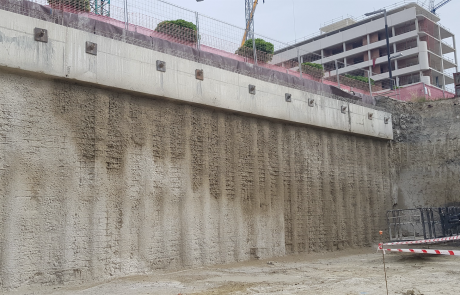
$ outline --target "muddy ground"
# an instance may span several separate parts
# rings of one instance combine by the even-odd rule
[[[212,266],[195,269],[172,272],[157,272],[153,274],[132,276],[97,284],[73,286],[35,287],[7,292],[4,294],[76,294],[80,295],[113,294],[129,294],[133,295],[156,294],[174,295],[181,294],[211,295],[222,294],[354,294],[362,295],[386,294],[382,258],[373,248],[303,255],[293,255],[270,260],[258,260],[225,265]],[[460,290],[460,258],[452,256],[424,256],[412,254],[387,254],[386,260],[389,294],[458,294]]]

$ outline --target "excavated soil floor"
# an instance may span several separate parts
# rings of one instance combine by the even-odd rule
[[[80,295],[113,294],[130,294],[134,295],[149,294],[181,295],[254,294],[355,294],[361,295],[386,294],[384,274],[381,253],[376,253],[375,249],[367,248],[328,253],[294,255],[268,260],[257,260],[227,265],[212,266],[174,272],[159,272],[152,274],[126,277],[98,284],[73,286],[36,287],[9,292],[4,294],[76,294]],[[460,258],[456,256],[424,255],[391,253],[386,255],[389,294],[419,295],[424,294],[458,294],[460,290]]]

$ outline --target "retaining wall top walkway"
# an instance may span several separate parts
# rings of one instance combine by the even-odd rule
[[[0,66],[19,69],[55,77],[158,96],[188,103],[205,105],[253,115],[387,139],[393,139],[391,114],[373,108],[331,98],[326,96],[341,97],[345,100],[356,98],[334,87],[308,80],[302,79],[242,62],[200,51],[178,44],[130,32],[131,36],[127,36],[124,42],[82,30],[99,26],[111,26],[107,23],[102,24],[93,19],[81,18],[74,14],[67,14],[68,23],[72,23],[81,29],[73,28],[3,10],[0,10]],[[48,43],[34,41],[34,28],[46,29],[48,34]],[[86,53],[86,41],[97,43],[97,55]],[[196,80],[195,73],[197,69],[204,70],[204,81]],[[157,71],[157,61],[165,61],[166,72]],[[249,85],[254,85],[256,89],[255,95],[248,92]],[[125,42],[145,38],[134,45]],[[115,30],[115,27],[108,27],[97,32]],[[315,89],[317,93],[302,91],[306,88]],[[286,102],[286,94],[290,95],[292,101]]]

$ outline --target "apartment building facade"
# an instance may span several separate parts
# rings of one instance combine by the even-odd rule
[[[446,85],[453,89],[453,72],[458,72],[456,51],[454,34],[448,29],[439,24],[440,18],[416,3],[410,3],[387,11],[390,40],[390,55],[401,53],[402,57],[392,60],[391,64],[393,77],[397,86],[402,87],[419,83],[424,83],[446,90]],[[277,51],[271,63],[276,64],[285,64],[286,62],[299,60],[322,64],[325,69],[335,69],[340,74],[355,74],[367,76],[370,71],[371,77],[375,82],[388,80],[389,74],[384,16],[382,14],[359,21],[349,18],[343,19],[321,28],[321,35],[303,41]]]

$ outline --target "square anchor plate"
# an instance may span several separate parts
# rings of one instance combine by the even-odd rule
[[[158,60],[157,59],[156,64],[157,70],[161,72],[166,72],[166,62]]]
[[[86,53],[94,55],[97,55],[97,44],[89,41],[86,41]]]
[[[48,33],[46,29],[36,28],[34,28],[34,37],[35,41],[37,41],[47,43],[48,41]]]
[[[292,100],[292,95],[288,93],[286,93],[285,96],[285,101],[287,102],[291,102]]]
[[[256,93],[256,87],[257,86],[253,85],[250,84],[248,88],[249,88],[249,93],[255,95]]]
[[[204,72],[201,68],[201,71],[200,69],[196,69],[195,74],[196,79],[199,80],[203,81],[204,79]]]

